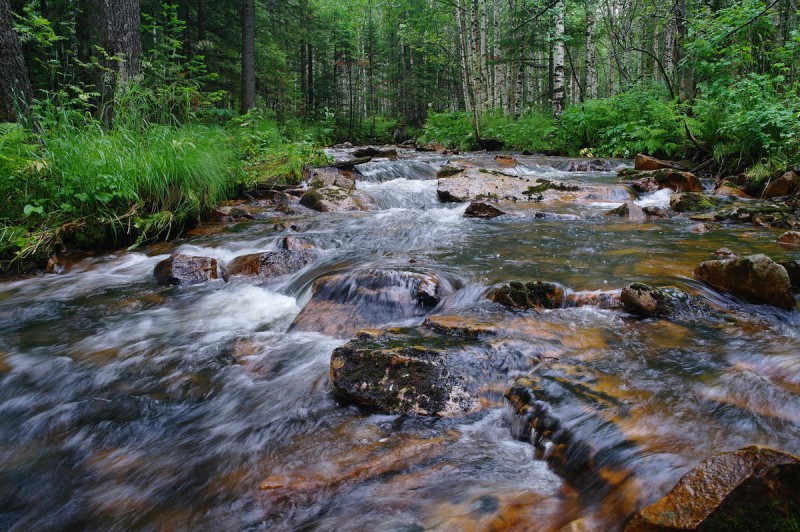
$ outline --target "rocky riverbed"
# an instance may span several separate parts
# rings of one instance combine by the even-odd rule
[[[678,164],[641,157],[633,161],[574,159],[487,153],[454,154],[403,148],[332,148],[332,166],[308,170],[302,186],[268,190],[218,208],[215,220],[180,239],[133,253],[116,253],[62,265],[65,273],[0,284],[0,409],[8,421],[0,431],[2,523],[17,529],[66,527],[334,529],[650,530],[654,527],[747,526],[753,511],[777,529],[798,523],[800,463],[800,314],[797,309],[799,244],[798,176],[788,173],[755,199],[732,182],[716,183],[699,178]]]

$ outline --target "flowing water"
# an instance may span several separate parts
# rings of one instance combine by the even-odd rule
[[[775,259],[792,254],[775,246],[776,231],[739,225],[704,233],[692,232],[693,221],[681,217],[636,223],[603,214],[624,201],[666,207],[669,195],[663,191],[638,199],[609,172],[566,172],[568,160],[518,156],[520,166],[503,170],[597,188],[583,202],[522,202],[494,220],[464,219],[465,204],[442,204],[437,200],[435,172],[446,162],[442,155],[406,153],[397,161],[372,162],[361,168],[357,187],[373,198],[378,208],[368,212],[283,215],[269,210],[252,222],[209,225],[167,245],[82,259],[60,274],[0,282],[0,530],[82,529],[407,530],[557,529],[577,519],[589,530],[621,527],[632,506],[617,504],[635,492],[634,510],[662,495],[690,468],[716,452],[756,443],[800,453],[800,313],[743,303],[705,288],[692,278],[692,268],[724,245],[740,253],[763,252]],[[561,405],[575,421],[588,414],[606,421],[572,423],[574,437],[601,446],[623,435],[629,446],[615,464],[636,478],[599,491],[583,481],[559,477],[530,442],[532,438],[503,402],[503,388],[488,392],[481,412],[451,419],[382,414],[347,403],[334,394],[329,375],[330,352],[349,340],[290,327],[311,296],[313,282],[323,275],[366,269],[423,271],[439,276],[450,289],[432,314],[470,316],[502,328],[496,351],[509,357],[507,383],[539,367],[551,372],[589,372],[591,385],[624,406],[609,414],[567,397]],[[717,311],[670,321],[637,319],[618,310],[589,306],[512,314],[485,300],[491,287],[512,280],[554,280],[576,291],[614,290],[634,281],[678,287],[706,299]],[[318,259],[299,272],[256,283],[236,279],[186,287],[159,287],[152,276],[153,267],[170,253],[210,256],[224,263],[239,255],[274,249],[286,235],[300,237],[320,250]],[[415,326],[426,316],[405,315],[392,325]],[[456,156],[494,168],[490,155]]]

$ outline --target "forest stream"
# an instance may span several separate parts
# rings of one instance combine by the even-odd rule
[[[302,207],[290,193],[239,203],[231,220],[205,224],[170,242],[83,258],[65,265],[64,272],[0,282],[0,530],[96,529],[309,530],[557,530],[572,524],[575,530],[619,530],[639,510],[663,496],[694,466],[717,453],[757,444],[800,454],[800,311],[748,303],[708,287],[693,277],[694,268],[724,246],[741,256],[762,253],[775,260],[800,258],[800,253],[775,244],[782,230],[742,224],[703,227],[685,215],[638,219],[606,215],[624,203],[669,211],[670,189],[638,194],[616,178],[631,161],[608,160],[595,167],[580,166],[587,160],[479,153],[455,155],[401,149],[398,160],[376,158],[352,169],[360,209],[321,213]],[[420,346],[447,359],[446,376],[459,379],[462,399],[435,413],[418,401],[399,413],[377,401],[371,408],[336,393],[331,375],[345,363],[331,361],[371,342],[387,350]],[[297,271],[265,278],[234,275],[194,285],[162,286],[153,278],[154,267],[172,254],[215,258],[222,269],[242,255],[280,250],[288,237],[314,257]],[[548,179],[564,189],[497,199],[504,214],[490,219],[464,217],[469,202],[444,201],[437,173],[448,163],[466,165],[529,185]],[[667,318],[639,317],[609,302],[621,288],[636,282],[679,289],[701,301]],[[549,309],[512,309],[491,300],[492,291],[512,281],[559,283],[569,303]],[[516,406],[535,395],[543,422],[536,425]],[[329,151],[337,160],[348,155],[343,149]]]

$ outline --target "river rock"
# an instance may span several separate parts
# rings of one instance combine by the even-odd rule
[[[216,258],[202,257],[175,254],[163,260],[156,265],[153,273],[157,281],[162,284],[177,285],[184,284],[189,285],[201,283],[218,278],[218,271]]]
[[[670,218],[670,214],[663,209],[655,206],[645,207],[642,210],[648,217],[653,218]]]
[[[315,255],[307,250],[298,251],[294,250],[282,250],[280,251],[271,251],[240,256],[232,260],[226,267],[226,279],[236,276],[256,276],[260,278],[267,278],[292,273],[301,269],[314,260]]]
[[[703,262],[695,268],[694,273],[701,281],[715,288],[732,294],[753,303],[765,303],[792,310],[795,306],[795,302],[792,292],[790,279],[785,268],[777,264],[765,255],[759,254],[743,257],[738,257],[722,260],[714,260]]]
[[[281,239],[279,246],[282,250],[295,251],[303,251],[313,249],[313,245],[302,241],[294,237],[288,236]]]
[[[794,231],[789,231],[782,234],[778,239],[778,244],[782,246],[790,249],[800,247],[800,232]]]
[[[784,260],[777,263],[785,268],[790,279],[790,282],[793,290],[796,292],[800,290],[800,260]]]
[[[396,160],[398,156],[396,149],[390,149],[382,150],[371,146],[369,147],[360,148],[352,152],[352,154],[355,158],[370,157],[375,157],[386,158],[392,160]]]
[[[626,412],[629,400],[621,381],[615,377],[587,367],[560,363],[553,363],[539,368],[527,377],[517,379],[504,394],[518,419],[512,423],[514,437],[533,444],[539,458],[546,459],[553,469],[569,482],[592,497],[609,489],[609,484],[625,482],[630,474],[627,469],[638,454],[637,447],[614,422],[621,412]]]
[[[337,186],[329,186],[310,190],[303,195],[300,200],[300,204],[308,208],[321,212],[365,211],[370,209],[373,205],[371,198],[357,191]]]
[[[381,269],[368,269],[324,276],[314,281],[312,298],[297,317],[292,326],[299,330],[314,331],[337,337],[349,337],[360,329],[382,326],[391,323],[428,314],[452,288],[448,283],[431,274]]]
[[[390,413],[403,413],[449,417],[463,415],[478,409],[478,404],[471,392],[476,392],[476,386],[460,372],[465,366],[461,363],[462,343],[459,339],[448,340],[437,335],[413,337],[396,331],[362,331],[350,342],[334,350],[331,356],[330,373],[334,387],[339,394],[359,404],[374,407]]]
[[[606,216],[615,216],[633,221],[642,222],[647,220],[648,216],[641,207],[638,206],[633,203],[624,203],[624,204],[605,213]]]
[[[697,298],[689,295],[678,289],[657,288],[643,283],[632,283],[621,290],[620,299],[625,310],[631,313],[643,316],[670,318],[693,311],[705,312],[711,309]]]
[[[574,172],[605,172],[612,171],[616,168],[616,164],[608,160],[596,159],[591,159],[593,160],[570,161],[565,171]]]
[[[656,170],[652,175],[661,188],[669,188],[677,192],[702,192],[703,188],[698,178],[692,173],[675,170]]]
[[[800,176],[799,176],[793,172],[786,172],[785,174],[769,183],[764,190],[762,197],[767,198],[773,198],[792,194],[798,190],[800,190]]]
[[[715,199],[701,193],[695,192],[682,192],[674,194],[670,197],[670,207],[676,212],[695,212],[708,211],[714,209],[718,203]]]
[[[516,309],[545,308],[549,309],[563,307],[566,301],[566,291],[564,287],[556,283],[535,281],[525,283],[513,282],[501,287],[492,294],[491,299],[495,302]]]
[[[637,514],[625,528],[625,532],[640,532],[658,530],[789,530],[796,526],[800,517],[800,458],[768,447],[751,446],[732,452],[721,453],[703,462],[687,473],[668,494]]]
[[[355,188],[355,182],[352,170],[344,170],[333,167],[321,167],[312,169],[307,180],[309,185],[313,189],[317,189],[334,186],[342,188],[347,190],[351,190]]]
[[[634,170],[647,171],[663,169],[675,169],[684,170],[681,166],[676,163],[664,161],[642,154],[637,154],[634,160]]]
[[[746,198],[750,196],[746,192],[733,183],[727,181],[723,181],[714,191],[714,195],[733,197]]]
[[[506,213],[495,207],[486,203],[480,202],[472,202],[467,208],[464,214],[464,217],[469,218],[480,218],[485,219],[494,218],[506,214]]]
[[[502,166],[509,167],[513,167],[518,165],[518,161],[513,156],[509,155],[501,154],[497,154],[494,159]]]
[[[336,168],[347,170],[352,170],[356,166],[360,164],[364,164],[372,160],[372,156],[366,156],[364,157],[358,157],[353,159],[333,162],[330,166]]]

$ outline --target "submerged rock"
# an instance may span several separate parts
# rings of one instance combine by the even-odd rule
[[[605,213],[606,216],[616,216],[634,221],[642,222],[648,220],[648,216],[642,208],[632,203],[624,203],[624,204]]]
[[[216,258],[191,256],[179,254],[175,254],[160,262],[156,265],[153,273],[158,282],[162,284],[176,285],[185,284],[189,285],[201,283],[218,278],[218,271]]]
[[[305,250],[300,251],[292,250],[281,250],[245,255],[237,257],[228,264],[226,270],[226,278],[237,276],[256,276],[262,278],[267,278],[292,273],[301,269],[314,260],[315,256],[312,252]]]
[[[480,218],[485,219],[494,218],[506,214],[506,213],[495,207],[486,203],[480,202],[472,202],[467,208],[464,214],[464,217],[469,218]]]
[[[715,288],[732,294],[753,303],[765,303],[792,310],[795,306],[795,301],[792,293],[790,280],[785,268],[774,262],[765,255],[759,254],[743,257],[738,257],[722,260],[714,260],[703,262],[695,268],[694,273],[701,281]]]
[[[625,532],[640,532],[656,530],[788,530],[796,527],[800,519],[800,458],[768,447],[752,446],[732,452],[721,453],[703,462],[687,473],[668,494],[637,514],[625,528]]]
[[[380,326],[409,318],[423,316],[430,312],[451,289],[449,285],[432,274],[378,269],[368,269],[324,276],[315,281],[311,299],[294,321],[293,326],[300,330],[314,331],[338,337],[348,337],[360,329]]]
[[[678,289],[657,288],[643,283],[632,283],[621,290],[620,299],[625,310],[637,315],[670,318],[675,317],[687,311],[698,311],[705,312],[711,309],[697,298],[689,295]]]
[[[513,282],[501,287],[492,294],[491,299],[495,302],[515,309],[547,308],[551,309],[561,307],[566,303],[566,291],[564,287],[556,283],[538,281],[525,283]]]

